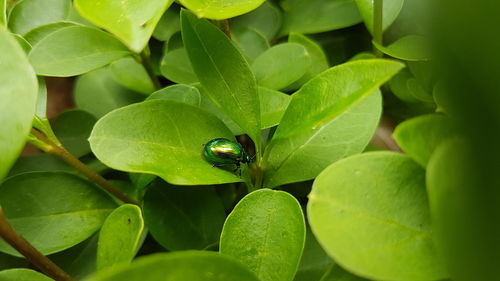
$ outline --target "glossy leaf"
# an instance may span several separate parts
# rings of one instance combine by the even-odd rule
[[[131,0],[111,0],[105,1],[83,0],[75,0],[75,6],[82,16],[94,24],[112,33],[128,46],[131,50],[137,53],[141,52],[147,44],[159,20],[167,8],[172,4],[173,0],[159,0],[153,1]]]
[[[47,25],[42,25],[33,29],[28,32],[23,36],[31,45],[35,45],[42,39],[46,36],[53,32],[63,28],[77,25],[77,24],[73,22],[61,21],[63,22],[58,22],[46,24]]]
[[[193,83],[198,82],[198,78],[194,72],[192,65],[189,59],[185,48],[175,48],[177,49],[167,51],[162,60],[160,66],[160,70],[163,76],[172,81],[176,83],[183,84],[189,84]]]
[[[156,181],[148,190],[144,198],[144,215],[146,224],[151,234],[157,242],[170,251],[178,251],[192,249],[203,249],[210,245],[218,242],[219,238],[226,215],[221,201],[212,187],[186,187],[172,186],[165,183]]]
[[[141,209],[135,205],[125,204],[114,210],[106,219],[100,231],[97,249],[97,270],[101,270],[108,267],[114,267],[121,264],[127,264],[131,262],[137,252],[139,243],[144,227]]]
[[[147,100],[158,99],[170,100],[174,100],[184,102],[190,104],[200,106],[201,98],[199,90],[195,87],[190,85],[180,84],[176,84],[164,88],[155,92],[148,96]]]
[[[269,41],[273,40],[276,36],[281,27],[282,23],[282,18],[281,11],[276,7],[270,1],[266,1],[258,8],[249,13],[247,13],[238,17],[231,19],[230,24],[232,30],[237,30],[243,28],[252,28],[256,30],[263,35]]]
[[[20,268],[14,268],[16,269],[11,269],[0,271],[0,280],[5,281],[51,281],[54,280],[50,278],[43,274],[36,271],[30,269]]]
[[[255,9],[261,5],[266,0],[197,0],[180,0],[179,2],[194,13],[195,13],[198,18],[206,18],[220,20],[230,18],[247,13]]]
[[[107,68],[102,68],[83,75],[77,78],[74,90],[74,97],[75,103],[78,109],[84,110],[92,114],[98,118],[113,110],[142,100],[143,96],[129,90],[118,84],[112,77],[110,70]]]
[[[175,4],[171,5],[164,14],[163,14],[154,31],[153,36],[155,39],[163,41],[168,41],[173,35],[181,30],[180,25],[180,14],[179,16],[180,11],[179,6]]]
[[[281,92],[268,89],[267,88],[259,87],[259,94],[261,114],[261,129],[266,129],[275,126],[279,124],[285,111],[289,104],[291,100],[291,96],[288,95]]]
[[[332,163],[340,159],[353,154],[362,152],[374,133],[381,113],[381,101],[380,94],[375,94],[376,89],[389,79],[403,67],[401,63],[387,60],[374,59],[350,62],[334,67],[320,74],[303,86],[293,97],[272,140],[268,146],[264,158],[265,174],[264,183],[266,187],[273,187],[287,183],[302,181],[314,178],[325,168]]]
[[[292,281],[299,265],[304,246],[305,238],[305,228],[304,219],[300,205],[294,197],[285,192],[262,189],[246,195],[236,206],[226,220],[221,236],[220,247],[220,253],[234,257],[244,264],[259,277],[261,281]]]
[[[306,240],[304,250],[298,270],[296,275],[293,281],[319,281],[321,278],[333,263],[333,261],[325,252],[314,236],[309,227],[308,226],[306,234]]]
[[[305,34],[318,33],[348,27],[361,22],[361,18],[354,0],[285,0],[281,2],[281,6],[284,11],[283,18],[283,25],[279,34],[282,36],[293,32]]]
[[[328,69],[329,65],[326,55],[321,46],[317,43],[311,39],[303,35],[296,33],[291,32],[289,36],[288,42],[300,44],[305,47],[307,52],[310,56],[311,64],[309,68],[303,76],[299,80],[294,83],[294,88],[298,88],[315,76],[320,73]]]
[[[51,76],[59,76],[64,77],[82,74],[101,67],[129,54],[127,48],[109,34],[94,28],[83,26],[70,26],[53,32],[46,36],[35,45],[29,55],[29,59],[38,75]]]
[[[302,77],[308,70],[311,64],[311,57],[304,46],[296,43],[282,43],[271,48],[258,56],[252,64],[252,70],[256,78],[259,85],[270,89],[279,90],[288,86]]]
[[[97,158],[107,165],[115,169],[130,172],[154,174],[173,184],[183,185],[214,184],[242,181],[237,176],[223,169],[213,168],[211,164],[204,160],[201,154],[203,144],[214,138],[224,137],[230,139],[234,139],[231,133],[219,119],[207,112],[191,105],[175,101],[155,100],[128,106],[114,111],[99,120],[95,126],[90,138],[91,148]]]
[[[91,152],[90,147],[88,140],[87,140],[97,119],[92,114],[79,110],[70,110],[60,114],[54,121],[52,127],[57,137],[68,151],[76,157],[80,157]]]
[[[183,252],[166,253],[147,256],[139,259],[130,265],[101,272],[89,278],[84,281],[121,281],[125,280],[130,281],[158,280],[171,281],[260,281],[245,266],[230,258],[213,252],[197,251],[181,251]]]
[[[333,164],[323,171],[315,180],[308,204],[308,218],[312,229],[319,242],[330,256],[343,267],[357,275],[376,280],[440,280],[447,277],[444,267],[438,257],[432,240],[429,210],[425,188],[425,171],[409,157],[391,152],[370,152],[351,157]]]
[[[390,56],[396,58],[409,61],[424,61],[428,60],[430,56],[429,52],[429,48],[427,40],[423,36],[417,35],[408,35],[410,36],[403,37],[387,46],[383,46],[377,42],[373,41],[372,42],[376,48],[385,54]]]
[[[196,74],[207,94],[217,107],[225,113],[251,137],[258,147],[260,147],[260,113],[257,89],[255,79],[245,59],[225,34],[206,20],[198,19],[193,15],[184,10],[181,14],[182,36],[191,63]]]
[[[244,27],[231,31],[232,38],[236,44],[240,49],[243,55],[244,55],[248,62],[252,62],[261,54],[270,48],[270,46],[266,38],[259,32],[255,29],[251,27]]]
[[[114,79],[120,84],[127,88],[137,92],[145,94],[149,94],[155,91],[155,87],[145,68],[132,57],[126,57],[113,62],[110,66],[111,73]]]
[[[22,174],[10,178],[0,185],[0,202],[6,215],[13,227],[35,247],[44,254],[49,254],[61,251],[77,244],[88,238],[99,229],[106,217],[116,205],[110,197],[96,186],[75,175],[59,172],[35,172]],[[21,255],[4,242],[0,240],[0,251],[17,256]]]
[[[42,1],[34,0],[24,0],[18,2],[12,9],[9,15],[9,21],[8,25],[10,30],[15,33],[22,35],[24,35],[31,30],[37,27],[47,24],[65,20],[70,12],[71,2],[67,0],[46,0]]]
[[[383,5],[383,18],[382,22],[384,31],[386,29],[394,22],[402,8],[405,0],[384,0]],[[373,31],[373,24],[374,2],[371,0],[355,0],[355,1],[359,8],[360,13],[362,16],[366,26],[369,31]]]
[[[398,125],[395,130],[393,136],[397,143],[403,150],[408,155],[425,168],[432,154],[439,144],[449,138],[456,136],[456,132],[453,128],[451,121],[447,116],[439,114],[433,114],[429,115],[425,115],[410,119]]]
[[[324,274],[320,281],[368,281],[368,280],[357,276],[350,273],[346,271],[338,265],[336,264],[330,267],[328,271]]]
[[[26,57],[25,53],[10,33],[2,26],[0,26],[0,53],[9,55],[4,55],[0,56],[0,90],[0,118],[3,122],[0,131],[0,181],[6,175],[20,153],[24,145],[25,140],[29,133],[36,108],[37,96],[38,89],[36,76]]]

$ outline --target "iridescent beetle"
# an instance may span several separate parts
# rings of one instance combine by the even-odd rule
[[[248,155],[240,144],[236,142],[223,138],[217,138],[211,140],[204,145],[203,152],[204,158],[214,166],[212,167],[217,167],[231,164],[235,164],[236,168],[234,172],[238,171],[240,168],[240,163],[249,163],[254,159]],[[240,171],[240,177],[241,175],[241,169]]]

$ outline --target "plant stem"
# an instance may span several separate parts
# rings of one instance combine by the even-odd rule
[[[50,154],[52,154],[61,158],[67,163],[75,168],[89,179],[117,198],[126,203],[137,204],[137,202],[123,193],[100,175],[92,170],[87,166],[71,154],[61,145],[57,145],[50,140],[42,133],[32,128],[31,134],[38,140],[44,144],[42,147],[39,143],[33,142],[37,147]]]
[[[383,45],[383,0],[374,0],[374,4],[373,25],[373,40],[381,45]],[[374,52],[377,57],[382,57],[383,55],[375,46],[374,48]]]
[[[57,281],[72,281],[73,279],[64,271],[36,249],[26,240],[15,231],[10,224],[4,214],[3,210],[0,205],[0,237],[7,243],[15,249],[25,257],[31,263],[39,269],[43,273]]]
[[[227,19],[223,19],[225,20],[221,20],[220,23],[222,31],[225,33],[228,38],[232,39],[231,33],[230,31],[229,20]]]
[[[144,51],[143,50],[140,54],[140,59],[141,63],[145,69],[148,75],[152,81],[155,88],[157,90],[161,89],[161,85],[160,82],[155,74],[151,65],[150,56]]]

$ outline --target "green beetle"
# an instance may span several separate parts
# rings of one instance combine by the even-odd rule
[[[212,167],[217,167],[225,165],[233,164],[237,165],[236,166],[235,172],[240,169],[240,163],[250,163],[253,159],[248,155],[240,144],[224,138],[217,138],[211,140],[205,144],[203,150],[203,155],[207,161],[214,165]],[[241,170],[240,175],[241,177]]]

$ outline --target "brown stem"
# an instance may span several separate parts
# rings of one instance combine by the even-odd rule
[[[223,32],[227,35],[227,37],[231,39],[232,38],[230,30],[229,21],[228,19],[223,19],[225,20],[220,21],[221,25],[221,28]]]
[[[4,214],[3,210],[0,205],[0,236],[4,241],[10,245],[20,253],[31,263],[39,269],[43,273],[57,281],[72,281],[73,279],[64,271],[36,249],[26,240],[15,231],[10,224]]]
[[[47,145],[39,148],[50,154],[52,154],[61,158],[70,165],[77,169],[81,173],[86,176],[89,180],[94,182],[101,187],[125,203],[138,204],[136,201],[124,194],[118,189],[100,175],[92,170],[87,166],[71,154],[62,146],[57,145],[50,140],[42,133],[34,129],[30,132],[39,140]]]
[[[371,143],[380,147],[393,151],[398,152],[403,152],[398,145],[392,137],[394,130],[394,125],[392,121],[387,116],[383,116],[381,121],[376,131],[374,136],[371,141]]]

